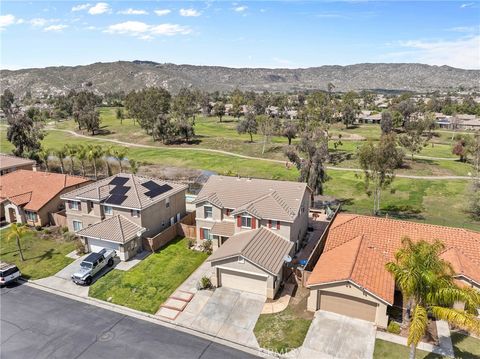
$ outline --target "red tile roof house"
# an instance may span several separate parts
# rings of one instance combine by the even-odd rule
[[[212,284],[264,295],[272,299],[281,285],[285,260],[288,255],[292,255],[298,250],[307,230],[311,191],[305,183],[219,176],[211,176],[203,187],[194,202],[196,210],[197,242],[212,240],[213,253],[209,260],[216,273],[212,279]]]
[[[88,251],[97,252],[103,248],[115,249],[121,261],[130,259],[143,249],[142,237],[152,237],[179,221],[186,213],[186,201],[185,194],[187,186],[183,184],[165,181],[158,179],[122,173],[100,180],[89,185],[62,195],[65,201],[68,229],[78,235]]]
[[[82,177],[56,173],[50,173],[27,170],[16,170],[0,177],[0,212],[2,217],[9,223],[24,223],[34,226],[44,226],[50,224],[50,214],[63,209],[63,202],[59,197],[64,193],[88,184],[91,180]]]
[[[31,170],[36,169],[36,161],[15,156],[6,154],[0,153],[0,176],[20,169]]]
[[[308,310],[315,311],[320,309],[374,322],[380,327],[386,327],[388,323],[387,307],[393,306],[396,288],[394,278],[385,268],[386,263],[394,260],[394,255],[402,245],[401,240],[406,236],[415,241],[424,240],[432,242],[437,239],[443,242],[446,248],[440,256],[450,262],[454,270],[457,282],[480,289],[480,233],[469,230],[374,217],[349,214],[339,214],[332,223],[326,238],[324,250],[307,281],[307,286],[310,290],[307,306]]]

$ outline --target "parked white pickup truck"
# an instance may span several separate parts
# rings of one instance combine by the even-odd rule
[[[115,250],[103,248],[100,252],[96,253],[92,253],[85,258],[80,264],[80,269],[71,276],[73,282],[79,285],[90,285],[92,282],[95,275],[97,274],[106,266],[112,267],[114,263],[114,258],[116,254]]]

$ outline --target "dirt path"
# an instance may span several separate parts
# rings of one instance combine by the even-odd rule
[[[231,152],[221,150],[202,148],[169,147],[164,147],[126,142],[115,139],[100,138],[77,133],[71,130],[48,128],[49,131],[57,131],[67,133],[74,136],[87,139],[113,143],[128,147],[144,148],[164,150],[176,150],[199,151],[222,154],[225,155],[245,159],[250,159],[270,162],[282,164],[286,164],[286,161],[258,157],[249,156]],[[469,176],[421,176],[396,174],[396,177],[401,178],[415,179],[432,180],[458,180],[473,179]],[[325,168],[332,170],[355,172],[363,172],[363,170],[358,168],[347,168],[328,166]],[[437,160],[454,160],[452,159],[421,156],[417,158]]]

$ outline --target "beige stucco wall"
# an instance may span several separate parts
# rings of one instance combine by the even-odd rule
[[[359,298],[376,304],[377,306],[375,322],[377,326],[385,328],[388,326],[388,316],[386,313],[387,305],[383,302],[366,292],[361,290],[356,286],[348,282],[340,282],[342,283],[329,284],[309,287],[310,293],[307,303],[307,310],[312,311],[317,311],[319,308],[319,296],[322,291],[338,293],[350,296],[352,299]]]

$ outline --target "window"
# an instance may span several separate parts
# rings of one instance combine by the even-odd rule
[[[113,208],[110,206],[105,205],[104,207],[103,205],[104,210],[104,214],[111,215],[113,214]]]
[[[276,221],[268,220],[268,228],[275,230],[279,230],[280,228],[280,221]]]
[[[250,217],[242,216],[241,219],[241,227],[247,228],[251,228],[252,226],[252,218]]]
[[[179,212],[178,214],[177,212],[176,218],[177,222],[179,222],[181,217]]]
[[[140,212],[141,211],[132,209],[131,212],[131,216],[134,217],[140,217]]]
[[[210,240],[211,238],[210,233],[210,229],[205,228],[201,228],[200,231],[200,239],[205,239]]]
[[[75,232],[76,232],[82,229],[83,227],[82,222],[77,220],[73,220],[73,228]]]
[[[166,208],[169,208],[170,206],[170,198],[167,198],[166,201]]]
[[[232,212],[232,209],[226,208],[225,210],[225,214],[226,216],[230,216]]]
[[[76,210],[81,210],[81,206],[80,202],[76,201],[69,201],[69,209]]]
[[[204,218],[212,218],[213,216],[213,211],[211,206],[204,206]]]
[[[37,220],[37,213],[28,211],[26,211],[26,216],[28,221],[36,222]]]

